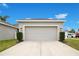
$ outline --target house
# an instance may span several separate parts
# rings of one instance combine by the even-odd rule
[[[22,32],[23,32],[23,40],[28,41],[54,41],[59,40],[59,37],[60,27],[64,25],[62,24],[66,21],[62,20],[58,20],[50,19],[51,20],[47,19],[39,19],[41,18],[37,19],[33,19],[29,18],[30,19],[23,19],[17,20],[19,28],[19,31]]]
[[[75,37],[78,38],[79,38],[79,31],[75,33]]]
[[[16,27],[12,25],[7,22],[0,22],[0,40],[13,39],[15,39],[16,35],[16,32],[17,28]]]
[[[74,33],[70,33],[69,31],[65,31],[65,38],[75,38],[76,36],[76,34]]]

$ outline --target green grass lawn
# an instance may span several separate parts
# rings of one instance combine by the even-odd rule
[[[66,40],[64,41],[67,45],[71,46],[71,47],[76,49],[79,50],[79,38],[72,38],[68,39],[64,39]]]
[[[12,40],[1,40],[0,43],[0,52],[16,44],[17,43],[15,39],[10,39]]]

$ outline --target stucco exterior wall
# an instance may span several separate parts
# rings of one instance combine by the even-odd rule
[[[11,27],[0,24],[0,40],[13,39],[17,38],[16,37],[16,29],[15,29]]]
[[[25,39],[25,33],[24,35],[25,31],[23,28],[25,28],[25,25],[27,27],[28,26],[57,26],[57,40],[59,40],[59,35],[60,29],[63,25],[62,21],[60,24],[60,22],[58,23],[54,22],[56,23],[50,22],[27,22],[23,23],[25,22],[20,22],[19,25],[19,31],[22,32],[23,32],[23,39]]]
[[[18,26],[20,31],[21,31],[24,25],[30,26],[37,25],[50,25],[48,26],[53,25],[58,25],[60,29],[62,26],[63,28],[63,23],[44,23],[46,22],[43,23],[39,22],[35,23],[31,23],[27,22],[25,23],[21,22],[23,23],[20,22]]]

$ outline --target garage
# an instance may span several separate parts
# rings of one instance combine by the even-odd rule
[[[25,40],[30,41],[56,41],[57,39],[57,27],[55,26],[27,26],[29,27],[25,27]]]
[[[19,31],[23,33],[23,40],[26,41],[55,41],[59,40],[59,35],[60,37],[59,33],[61,29],[62,26],[63,28],[63,24],[65,21],[64,20],[60,20],[50,19],[51,20],[47,19],[44,19],[40,18],[42,19],[38,19],[36,18],[37,19],[33,18],[35,19],[23,19],[17,20],[19,29]]]

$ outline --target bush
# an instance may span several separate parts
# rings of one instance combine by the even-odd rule
[[[59,41],[63,42],[65,39],[65,32],[60,32],[60,36]]]
[[[22,32],[17,32],[17,40],[20,42],[24,41],[21,39],[23,39],[23,35]]]

